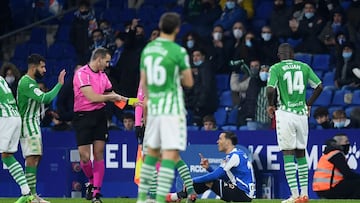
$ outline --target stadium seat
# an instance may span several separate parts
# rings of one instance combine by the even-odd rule
[[[58,42],[69,42],[70,40],[69,41],[70,33],[70,25],[62,24],[64,25],[60,25],[58,29],[55,37],[57,43]]]
[[[27,58],[29,54],[28,44],[26,43],[22,43],[24,44],[20,44],[16,45],[13,57],[12,58],[16,60],[23,60]]]
[[[136,17],[136,10],[134,9],[124,9],[120,11],[118,9],[117,11],[119,15],[119,19],[118,19],[114,22],[110,21],[113,23],[125,22],[129,22],[130,21]]]
[[[315,70],[320,70],[329,71],[330,55],[328,54],[315,54],[313,55],[312,68]]]
[[[228,115],[227,122],[227,124],[232,125],[237,125],[238,121],[238,112],[239,112],[237,108],[233,108],[233,110],[232,108]]]
[[[332,118],[332,115],[334,111],[339,110],[343,110],[343,107],[341,106],[330,106],[328,109],[329,114],[329,118]]]
[[[190,126],[187,126],[187,130],[190,131],[198,131],[199,129],[199,127],[197,126],[192,126],[194,125]]]
[[[230,90],[222,92],[219,98],[219,106],[222,107],[229,107],[233,106],[232,101],[232,94]]]
[[[222,130],[229,131],[235,131],[239,128],[235,125],[225,125],[221,127]]]
[[[112,23],[114,24],[122,22],[124,22],[127,20],[123,21],[122,19],[124,18],[120,17],[119,9],[117,8],[110,8],[105,10],[104,10],[100,16],[101,19],[103,19],[107,20]]]
[[[29,42],[31,43],[46,44],[46,29],[44,28],[32,28]]]
[[[230,76],[227,74],[220,74],[216,75],[216,81],[217,91],[220,92],[227,90],[231,89],[230,88],[229,85],[230,87]]]
[[[296,61],[297,60],[303,62],[309,65],[311,65],[312,60],[312,56],[311,54],[301,53],[296,53],[294,57]]]
[[[322,106],[327,106],[331,104],[333,93],[333,91],[329,90],[324,90],[319,96],[316,100],[313,105]]]
[[[63,48],[63,53],[62,57],[66,59],[76,60],[76,53],[75,49],[72,44],[68,43],[64,43],[62,44]]]
[[[323,77],[322,80],[323,85],[324,87],[327,86],[334,86],[334,72],[330,71],[332,72],[326,72]]]
[[[354,108],[357,108],[354,106],[349,106],[351,107],[347,107],[345,110],[346,115],[349,119],[350,117],[350,115]]]
[[[321,79],[323,76],[323,71],[321,70],[316,70],[314,71],[317,76]]]
[[[301,38],[299,39],[288,38],[287,40],[287,44],[288,42],[292,47],[296,47],[301,41],[302,43],[302,39]]]
[[[346,93],[349,93],[349,91],[341,90],[336,90],[334,93],[334,94],[331,105],[334,105],[345,106],[349,104],[346,104],[344,98]]]
[[[252,22],[252,29],[255,33],[256,35],[261,33],[261,31],[262,27],[268,24],[267,20],[263,19],[253,19]]]
[[[46,57],[46,52],[47,48],[46,44],[42,44],[30,43],[28,46],[29,50],[29,54],[36,53],[42,55],[42,56]]]
[[[227,112],[224,107],[219,107],[221,108],[218,108],[216,112],[215,111],[214,115],[216,122],[217,126],[220,127],[226,124],[227,116]]]
[[[352,103],[350,104],[356,105],[360,105],[360,90],[356,90],[353,92]]]

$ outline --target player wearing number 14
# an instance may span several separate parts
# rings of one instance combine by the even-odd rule
[[[267,85],[267,95],[269,104],[268,108],[268,112],[271,118],[275,112],[276,123],[277,141],[280,149],[283,154],[285,174],[291,191],[291,197],[281,202],[286,203],[303,203],[308,202],[308,167],[305,155],[305,150],[307,145],[308,135],[308,116],[310,108],[322,91],[322,85],[320,80],[313,71],[307,64],[293,60],[294,56],[293,48],[288,43],[282,43],[278,49],[278,57],[282,61],[271,66],[269,79]],[[309,99],[306,100],[306,85],[308,84],[315,89]],[[278,106],[276,109],[274,103],[275,88],[277,89],[278,97]],[[300,194],[299,192],[298,181],[300,185]],[[298,173],[298,180],[296,174]]]

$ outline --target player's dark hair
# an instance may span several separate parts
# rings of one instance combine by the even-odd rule
[[[280,60],[294,59],[292,58],[294,58],[294,51],[292,46],[288,43],[283,43],[279,45],[278,52],[278,56]]]
[[[108,49],[101,47],[96,49],[92,52],[91,60],[93,60],[91,61],[95,60],[100,57],[103,58],[107,57],[105,56],[107,55],[111,55],[110,51]]]
[[[223,133],[225,134],[225,138],[228,139],[230,139],[233,145],[236,145],[238,142],[237,136],[234,132],[228,131],[224,131]]]
[[[174,12],[167,12],[162,15],[159,22],[159,27],[162,32],[166,34],[172,34],[175,30],[176,28],[180,27],[181,23],[181,20],[180,15]]]
[[[27,61],[28,65],[39,65],[41,61],[44,62],[46,61],[44,57],[42,55],[34,53],[35,54],[30,54],[32,55],[28,56]]]

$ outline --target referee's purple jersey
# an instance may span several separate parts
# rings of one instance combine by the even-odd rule
[[[106,74],[102,71],[95,72],[91,69],[89,65],[85,65],[76,71],[74,77],[73,83],[74,89],[74,112],[87,111],[91,111],[103,108],[106,104],[103,102],[97,102],[97,103],[89,101],[81,91],[81,88],[87,86],[91,86],[94,92],[98,94],[103,94],[107,91],[111,91],[112,87],[111,83]]]

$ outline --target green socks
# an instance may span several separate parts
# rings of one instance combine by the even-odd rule
[[[296,165],[294,161],[294,155],[284,155],[284,165],[285,173],[287,180],[289,186],[293,197],[297,197],[299,196],[297,180],[296,175],[297,171],[296,169]]]
[[[301,191],[301,195],[305,195],[308,196],[308,167],[306,157],[302,157],[300,158],[296,158],[298,166],[298,172],[300,187]]]
[[[36,177],[37,169],[36,167],[26,166],[25,169],[25,173],[28,185],[29,185],[30,189],[32,194],[36,194]]]
[[[175,167],[178,171],[180,175],[180,176],[184,183],[186,187],[187,193],[189,194],[193,194],[194,192],[193,183],[192,179],[190,175],[189,169],[186,163],[182,160],[178,161]]]
[[[28,194],[30,191],[29,187],[28,187],[25,175],[22,167],[14,157],[15,156],[8,156],[10,157],[6,157],[2,158],[3,163],[5,164],[9,171],[9,172],[16,182],[20,187],[23,195],[26,194]]]
[[[147,193],[153,181],[154,174],[153,174],[156,169],[155,165],[156,165],[158,159],[157,157],[153,157],[149,155],[147,155],[146,154],[145,159],[142,165],[140,175],[140,180],[138,196],[138,200],[143,201],[145,201],[147,197]]]
[[[156,197],[156,201],[159,202],[165,202],[165,198],[166,196],[169,192],[171,188],[174,177],[175,162],[171,160],[163,159],[161,163],[161,166],[158,175],[158,183]]]

